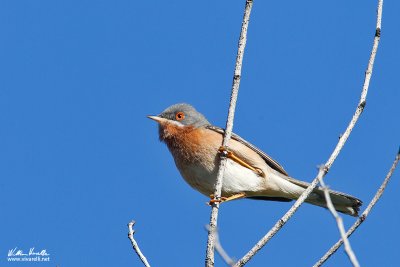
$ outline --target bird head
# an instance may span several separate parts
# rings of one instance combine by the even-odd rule
[[[184,103],[179,103],[181,104],[176,104],[169,107],[163,111],[163,112],[156,116],[149,116],[147,117],[159,123],[160,127],[164,127],[167,124],[172,124],[179,127],[191,126],[196,128],[208,125],[210,124],[204,116],[200,113],[192,106],[188,104]]]

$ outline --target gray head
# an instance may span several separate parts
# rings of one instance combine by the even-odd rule
[[[189,126],[200,127],[205,126],[210,124],[205,117],[194,108],[190,105],[185,103],[176,104],[171,106],[166,109],[160,114],[157,116],[148,116],[149,118],[154,120],[160,123],[167,122],[175,123],[182,126]]]

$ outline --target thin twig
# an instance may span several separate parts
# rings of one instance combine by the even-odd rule
[[[150,267],[150,265],[147,260],[143,253],[141,251],[136,241],[133,237],[133,236],[135,232],[133,229],[133,227],[135,223],[135,221],[132,221],[128,223],[128,227],[129,231],[128,234],[128,238],[130,239],[133,249],[139,257],[142,262],[146,267]]]
[[[234,74],[228,115],[222,146],[226,148],[231,137],[232,132],[234,115],[240,82],[241,77],[241,73],[244,51],[246,44],[247,36],[247,32],[251,10],[253,2],[252,0],[246,0],[245,9],[242,24],[241,32],[238,44],[238,49]],[[208,235],[205,265],[208,267],[214,266],[215,231],[217,225],[217,221],[219,208],[219,201],[221,197],[222,185],[224,172],[227,160],[226,153],[220,153],[220,160],[217,178],[215,186],[214,199],[215,201],[211,205],[212,209],[211,211]]]
[[[394,171],[395,170],[400,158],[400,148],[395,159],[391,167],[382,184],[369,204],[365,210],[362,214],[346,233],[346,237],[347,237],[351,236],[356,229],[363,223],[369,214],[371,210],[380,198],[382,195]],[[320,266],[328,260],[339,248],[343,243],[343,238],[342,238],[329,249],[326,253],[313,267],[318,267]]]
[[[335,219],[341,236],[345,246],[345,250],[351,262],[354,267],[359,267],[360,265],[357,259],[355,254],[352,249],[349,241],[347,238],[342,218],[337,212],[335,209],[330,196],[329,190],[325,183],[324,182],[322,178],[319,182],[324,192],[325,197],[327,205],[328,208]]]
[[[276,222],[276,223],[266,235],[259,241],[256,244],[245,256],[236,263],[235,267],[243,266],[245,264],[274,236],[293,215],[317,185],[320,179],[324,177],[331,167],[345,144],[359,118],[363,111],[366,104],[366,100],[376,54],[380,38],[382,11],[382,6],[383,0],[378,0],[377,17],[375,36],[373,45],[366,72],[361,94],[360,99],[355,112],[351,120],[344,133],[340,138],[334,150],[325,164],[319,171],[317,176],[284,216]]]
[[[227,253],[224,249],[220,241],[219,236],[218,229],[214,229],[215,239],[215,249],[220,255],[227,265],[232,266],[236,263],[235,262]],[[211,230],[210,229],[209,225],[206,225],[206,229],[209,230]]]

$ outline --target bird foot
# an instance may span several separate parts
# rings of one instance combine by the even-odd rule
[[[210,196],[210,200],[207,204],[211,206],[214,203],[220,203],[229,201],[237,199],[245,198],[246,196],[246,194],[244,193],[240,193],[227,197],[221,197],[216,199],[212,193]]]
[[[234,153],[227,148],[228,147],[221,146],[218,150],[219,153],[224,153],[226,157],[247,168],[251,170],[257,174],[257,175],[265,177],[265,176],[264,172],[260,169],[252,166],[243,159],[242,159]]]
[[[210,201],[206,203],[206,204],[210,206],[214,203],[220,203],[225,202],[227,198],[226,197],[214,198],[214,194],[211,194],[210,197]]]

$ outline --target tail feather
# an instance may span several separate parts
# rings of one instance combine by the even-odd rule
[[[353,196],[340,192],[332,190],[329,190],[330,197],[335,208],[338,212],[344,213],[353,216],[358,216],[358,213],[362,204],[361,200]],[[327,204],[324,193],[323,189],[320,187],[316,187],[313,191],[305,201],[311,204],[316,205],[327,208]],[[297,180],[290,177],[279,174],[280,178],[284,178],[287,181],[303,189],[307,188],[310,184],[309,183]],[[304,190],[294,190],[294,192],[292,187],[291,189],[292,193],[296,192],[298,194],[295,198],[299,197]],[[280,183],[281,186],[285,184]]]
[[[361,200],[357,198],[347,194],[331,190],[328,191],[330,195],[332,203],[337,211],[350,215],[354,216],[358,216],[358,213],[362,204]],[[324,193],[322,188],[315,188],[309,198],[306,199],[306,202],[327,208],[327,204]]]

